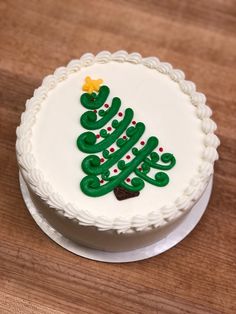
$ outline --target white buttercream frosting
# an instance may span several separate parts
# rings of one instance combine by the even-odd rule
[[[205,103],[207,98],[197,91],[194,83],[184,80],[185,76],[181,70],[176,70],[168,63],[161,62],[155,57],[144,58],[138,53],[129,54],[125,51],[118,51],[112,54],[106,50],[95,55],[89,53],[85,54],[78,60],[73,60],[65,67],[60,67],[51,75],[45,77],[40,87],[36,89],[32,98],[26,102],[26,111],[22,114],[21,123],[17,130],[17,140],[16,147],[18,161],[24,178],[33,191],[41,197],[48,205],[67,217],[72,219],[85,226],[95,226],[100,230],[108,230],[113,229],[120,233],[127,233],[134,230],[147,230],[153,227],[160,227],[172,221],[187,211],[200,196],[213,172],[213,165],[218,156],[216,149],[220,141],[214,133],[216,129],[216,125],[210,118],[212,111]],[[53,173],[59,164],[63,162],[63,155],[56,160],[55,156],[61,153],[56,148],[60,141],[56,139],[54,148],[50,140],[59,136],[67,138],[83,131],[78,121],[82,111],[78,111],[81,92],[81,83],[87,74],[94,75],[106,79],[104,83],[110,86],[112,95],[120,97],[125,106],[133,106],[134,111],[147,126],[147,136],[154,135],[151,131],[157,131],[159,140],[168,150],[176,155],[177,163],[175,168],[168,173],[171,184],[164,191],[152,186],[141,192],[141,196],[130,201],[117,202],[115,206],[110,196],[101,200],[96,199],[92,200],[82,194],[79,187],[79,178],[75,172],[82,173],[79,168],[83,155],[75,148],[71,150],[72,159],[66,161],[71,172],[71,192],[64,193],[63,190],[69,190],[67,173],[62,171],[64,183],[57,187],[57,183],[53,178]],[[145,104],[145,110],[138,108],[138,102],[142,103],[145,99],[141,94],[150,85],[152,95],[156,94],[157,99],[151,97],[150,104]],[[152,112],[147,111],[155,105],[152,99],[165,108],[157,107],[157,112],[161,116],[156,118],[160,126],[160,130],[154,124],[150,124],[149,132],[149,117],[153,121]],[[120,63],[127,71],[127,78],[133,80],[125,91]],[[64,121],[68,109],[68,119],[74,119],[71,123],[71,130],[67,130],[62,124],[59,131],[59,120]],[[185,129],[179,131],[181,118],[184,125],[190,127],[181,147],[180,139],[176,136],[186,133]],[[55,167],[53,171],[53,164],[47,166],[52,168],[51,175],[45,165],[47,161],[47,151],[49,159],[55,159]],[[163,86],[163,90],[153,90],[154,83],[147,81],[151,77]],[[192,157],[193,170],[190,163],[180,163],[185,153],[188,160]],[[191,140],[196,140],[196,147],[192,146],[190,150],[183,148],[187,143],[191,144]],[[151,194],[153,207],[147,208],[147,199]],[[47,147],[51,147],[51,153],[53,157],[50,157]],[[96,203],[97,208],[92,209],[92,202]],[[79,201],[75,201],[77,190]],[[143,76],[142,86],[138,83]],[[62,110],[61,116],[55,109]],[[138,89],[136,98],[132,95]],[[78,89],[72,89],[77,83]],[[178,164],[182,165],[182,169],[178,169]],[[69,147],[61,145],[65,150]],[[176,191],[172,186],[176,183]],[[157,202],[152,198],[155,194]],[[186,181],[181,186],[181,180]],[[104,209],[99,203],[104,203]],[[170,117],[169,122],[164,119]],[[111,71],[113,67],[115,74]],[[131,73],[134,68],[134,74]],[[171,131],[171,122],[173,127]]]

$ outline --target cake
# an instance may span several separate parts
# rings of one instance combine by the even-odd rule
[[[185,80],[185,74],[180,70],[176,70],[168,63],[161,62],[155,57],[144,58],[138,53],[129,54],[125,51],[110,52],[102,51],[95,56],[88,52],[77,60],[73,60],[65,67],[58,67],[53,74],[45,77],[40,87],[35,90],[33,97],[26,102],[26,108],[17,131],[16,151],[20,171],[39,213],[48,223],[65,237],[81,245],[104,251],[127,251],[147,246],[168,235],[199,200],[214,172],[214,162],[218,159],[217,148],[219,141],[214,132],[217,126],[210,118],[212,113],[206,102],[204,94],[197,92],[194,83]]]

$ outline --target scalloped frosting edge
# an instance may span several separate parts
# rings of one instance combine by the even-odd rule
[[[131,53],[121,50],[114,53],[106,51],[99,52],[96,56],[90,53],[83,54],[80,59],[70,61],[66,67],[60,67],[55,70],[54,74],[49,75],[44,78],[40,87],[35,90],[32,98],[26,101],[26,109],[21,116],[21,122],[16,131],[17,137],[16,146],[17,158],[20,170],[24,178],[31,190],[35,193],[49,206],[54,209],[60,214],[70,219],[77,221],[80,225],[87,226],[96,226],[100,231],[114,230],[120,233],[128,233],[136,231],[145,231],[154,228],[159,228],[175,220],[189,210],[199,198],[203,192],[213,172],[214,163],[218,158],[217,148],[220,143],[218,138],[214,133],[217,129],[215,122],[211,119],[212,111],[206,104],[206,99],[205,95],[196,91],[195,84],[190,81],[186,81],[184,72],[180,70],[172,68],[171,64],[164,62],[160,62],[158,58],[154,57],[143,58],[139,53]],[[37,168],[37,164],[35,158],[32,153],[32,146],[31,142],[32,128],[35,123],[37,114],[41,107],[49,92],[53,89],[62,81],[66,79],[70,74],[79,72],[82,67],[87,67],[95,63],[106,63],[110,61],[123,62],[129,62],[135,64],[142,64],[147,67],[169,76],[174,81],[178,83],[183,93],[187,94],[190,98],[192,105],[196,107],[196,115],[201,121],[201,125],[204,136],[204,149],[202,155],[202,162],[198,170],[197,175],[190,180],[189,186],[185,189],[184,193],[177,198],[173,204],[159,208],[151,212],[147,216],[136,215],[127,219],[123,217],[118,217],[114,219],[110,219],[100,216],[97,217],[92,215],[88,211],[81,209],[70,203],[66,203],[59,194],[55,192],[50,184],[45,178],[41,170]]]

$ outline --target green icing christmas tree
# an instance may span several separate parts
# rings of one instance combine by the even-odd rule
[[[158,153],[155,151],[158,146],[158,139],[154,136],[149,137],[145,143],[141,138],[145,130],[145,123],[134,121],[134,113],[131,108],[127,108],[124,112],[120,111],[121,101],[117,96],[113,98],[111,104],[106,103],[110,91],[109,87],[104,85],[100,87],[102,80],[93,80],[89,77],[86,77],[83,90],[88,92],[83,93],[80,99],[82,106],[87,109],[81,116],[80,122],[82,126],[86,131],[79,136],[77,140],[77,145],[80,151],[89,154],[82,160],[82,166],[85,176],[80,182],[81,190],[87,195],[93,197],[99,197],[113,191],[119,201],[131,197],[138,196],[140,191],[145,187],[145,182],[158,187],[166,186],[169,182],[169,177],[164,171],[170,170],[176,163],[175,157],[169,153],[158,154],[164,149],[159,148]],[[155,170],[154,175],[151,169]],[[128,178],[131,174],[132,179]],[[139,148],[135,147],[137,144]]]

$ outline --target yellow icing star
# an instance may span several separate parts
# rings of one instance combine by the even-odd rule
[[[103,82],[103,80],[102,79],[92,80],[88,75],[85,79],[85,83],[82,88],[84,92],[85,91],[88,92],[90,94],[94,91],[98,92],[100,88],[100,86]]]

